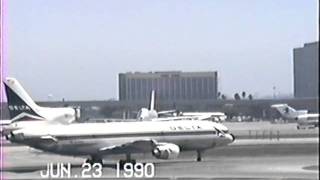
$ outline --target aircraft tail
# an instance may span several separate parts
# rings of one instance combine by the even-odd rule
[[[15,78],[6,78],[6,82],[4,82],[6,95],[7,95],[8,107],[11,121],[17,121],[24,120],[25,118],[29,120],[39,120],[44,119],[38,112],[40,108],[32,99],[20,84]]]
[[[275,104],[271,106],[271,107],[276,109],[280,114],[286,116],[286,115],[295,114],[296,112],[296,110],[288,105],[289,104]]]
[[[155,110],[155,102],[156,104],[155,99],[155,90],[152,90],[150,95],[150,99],[149,110],[151,111]]]

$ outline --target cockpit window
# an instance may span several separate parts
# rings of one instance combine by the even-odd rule
[[[222,130],[223,133],[228,133],[230,131],[226,130]]]
[[[219,128],[215,127],[213,127],[217,132],[224,133],[224,134],[229,133],[229,132],[228,128],[227,130],[223,130]]]

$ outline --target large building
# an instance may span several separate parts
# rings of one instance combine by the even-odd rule
[[[319,97],[319,56],[318,52],[319,48],[319,42],[311,42],[313,43],[308,43],[304,44],[304,46],[299,48],[295,48],[293,51],[294,69],[294,94],[295,98],[306,98]]]
[[[138,72],[132,73],[119,73],[119,99],[127,101],[137,101],[141,100],[145,101],[149,99],[150,94],[151,90],[156,90],[157,98],[160,100],[167,100],[171,101],[178,100],[190,100],[213,99],[217,99],[218,84],[217,81],[217,72],[189,72],[172,71],[168,72],[156,72],[142,73]]]

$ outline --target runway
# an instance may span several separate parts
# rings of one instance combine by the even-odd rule
[[[308,179],[318,179],[319,172],[318,170],[319,164],[318,160],[319,156],[319,138],[299,138],[301,139],[260,140],[238,140],[233,144],[226,147],[218,148],[205,152],[203,158],[203,162],[195,162],[195,152],[188,152],[182,153],[177,160],[158,160],[149,155],[136,155],[132,157],[144,163],[151,162],[155,164],[155,178],[160,179],[208,179],[212,178],[217,179]],[[67,157],[43,153],[37,153],[29,148],[24,146],[4,146],[5,160],[3,174],[6,179],[41,179],[40,175],[40,171],[46,169],[47,162],[70,162],[72,165],[72,174],[79,174],[82,170],[81,166],[83,159],[79,158]],[[116,175],[115,162],[124,156],[114,156],[104,160],[103,174],[102,178],[106,178],[115,179]]]

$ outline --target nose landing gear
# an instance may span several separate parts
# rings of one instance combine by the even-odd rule
[[[197,153],[197,157],[196,161],[198,162],[202,161],[202,157],[201,157],[203,150],[198,150],[196,151]]]
[[[120,160],[119,163],[120,169],[124,169],[123,168],[126,163],[132,163],[130,164],[135,165],[136,164],[136,160],[132,159],[131,160],[131,155],[130,154],[126,154],[126,159],[124,160]]]
[[[91,164],[92,165],[96,163],[100,163],[99,164],[103,165],[103,161],[102,158],[95,156],[91,156],[91,158],[86,159],[86,161],[84,162]]]

